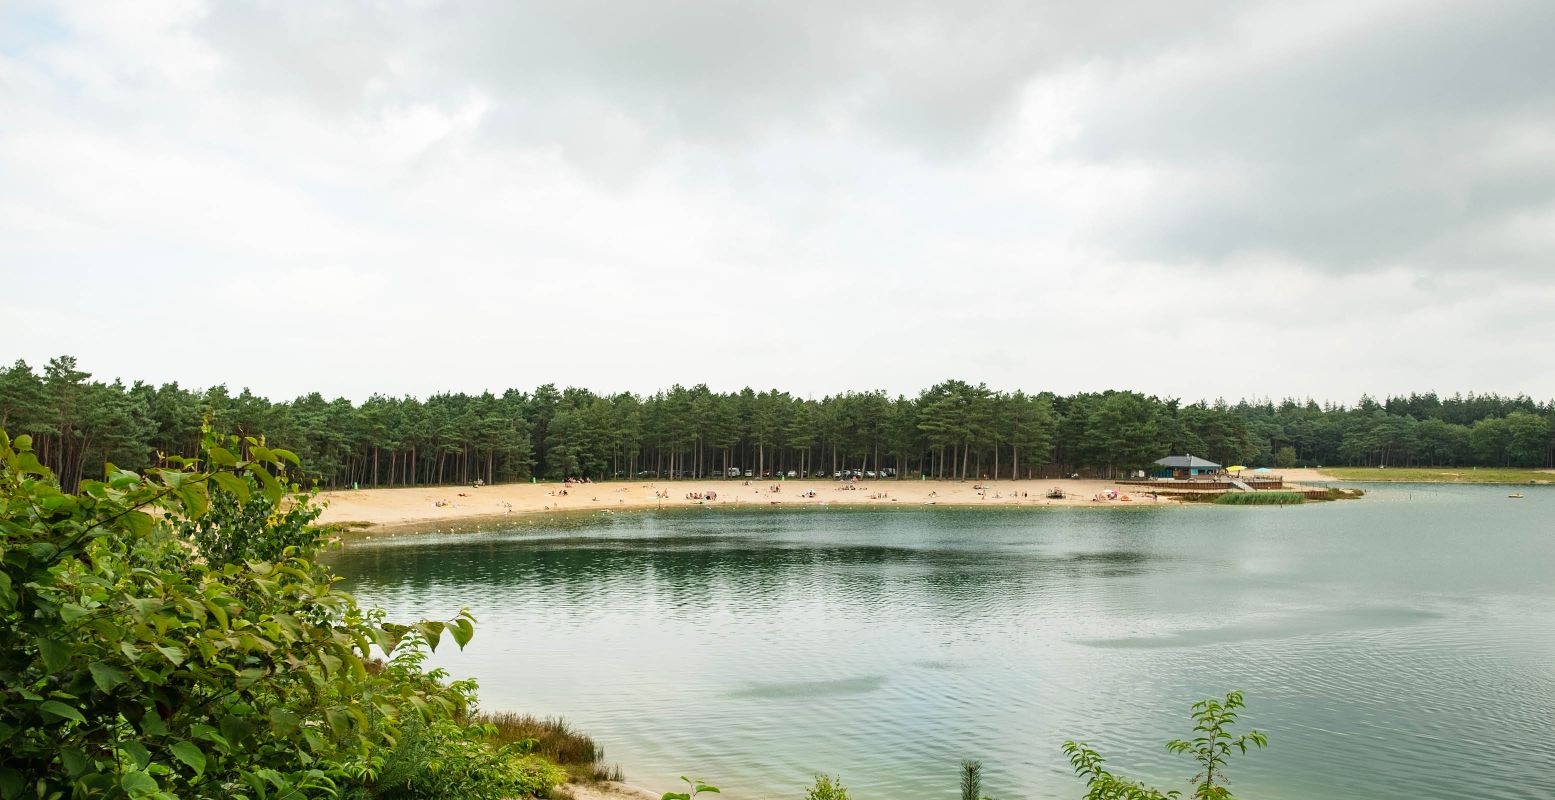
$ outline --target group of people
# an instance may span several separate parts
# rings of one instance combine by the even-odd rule
[[[717,492],[713,491],[708,491],[704,492],[688,492],[685,499],[696,501],[716,501],[717,497]],[[667,492],[664,494],[667,496]]]

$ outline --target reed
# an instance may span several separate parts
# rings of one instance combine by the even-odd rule
[[[481,714],[475,721],[481,724],[489,724],[496,728],[496,740],[502,743],[522,742],[528,740],[533,742],[530,751],[564,768],[577,779],[621,781],[623,776],[619,765],[609,765],[604,762],[604,751],[587,735],[575,730],[562,718],[540,717],[509,712]]]
[[[1221,505],[1282,505],[1299,504],[1305,502],[1305,496],[1298,492],[1267,492],[1259,491],[1255,492],[1228,493],[1218,496],[1214,502]]]

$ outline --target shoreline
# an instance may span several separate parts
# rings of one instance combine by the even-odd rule
[[[620,781],[598,781],[587,783],[568,782],[560,786],[573,800],[657,800],[661,795],[639,786]]]
[[[355,531],[406,532],[452,526],[477,526],[511,520],[606,512],[702,508],[721,509],[780,508],[878,508],[924,506],[972,508],[1066,508],[1087,507],[1130,508],[1192,505],[1149,490],[1156,487],[1093,479],[1008,480],[996,481],[919,481],[886,479],[848,484],[832,480],[708,479],[701,480],[621,481],[565,485],[560,483],[510,483],[476,487],[446,486],[321,491],[317,499],[326,506],[318,522]],[[1334,480],[1312,470],[1293,470],[1287,473],[1286,490],[1299,491],[1315,481]],[[1161,491],[1194,492],[1189,486],[1158,486]],[[1064,498],[1048,498],[1047,493],[1055,487],[1064,490]],[[1117,499],[1096,500],[1110,491]]]

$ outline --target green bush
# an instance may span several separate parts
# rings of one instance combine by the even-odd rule
[[[263,799],[362,796],[499,798],[543,794],[559,773],[526,757],[489,747],[490,728],[462,723],[471,714],[475,687],[422,667],[446,632],[461,648],[473,634],[473,619],[464,611],[456,619],[395,626],[336,589],[337,577],[313,560],[319,545],[306,495],[288,501],[281,477],[297,457],[253,439],[209,446],[204,463],[181,459],[142,475],[109,466],[104,481],[82,481],[77,494],[66,494],[32,451],[29,436],[12,441],[0,431],[0,702],[0,799],[86,797]],[[392,784],[406,747],[418,747],[427,775]]]
[[[838,777],[823,775],[817,775],[813,786],[807,791],[806,800],[848,800],[848,793]]]
[[[1245,707],[1242,694],[1233,690],[1223,700],[1207,699],[1195,703],[1192,708],[1195,738],[1188,740],[1174,740],[1167,743],[1166,748],[1173,753],[1189,755],[1200,769],[1190,781],[1194,800],[1233,800],[1225,773],[1232,750],[1245,755],[1249,746],[1260,748],[1267,747],[1267,737],[1256,729],[1240,736],[1232,736],[1230,729],[1238,719],[1238,710]],[[1116,776],[1102,766],[1106,760],[1084,743],[1071,740],[1064,743],[1063,747],[1077,776],[1087,782],[1086,800],[1175,800],[1182,795],[1178,790],[1163,792],[1138,782]]]
[[[465,798],[469,800],[505,800],[516,797],[547,794],[551,788],[565,781],[568,775],[558,767],[529,753],[520,745],[510,744],[493,747],[481,736],[469,736],[465,725],[446,719],[427,723],[413,717],[402,725],[399,740],[393,749],[382,754],[382,767],[370,780],[359,783],[342,793],[344,800],[440,800],[444,798]]]

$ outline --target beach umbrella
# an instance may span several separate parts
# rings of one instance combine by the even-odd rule
[[[1238,472],[1248,469],[1244,466],[1240,465],[1232,466],[1227,468],[1227,471],[1232,472]]]
[[[1267,467],[1261,467],[1254,470],[1255,472],[1262,473],[1266,473],[1271,471],[1271,469]]]

